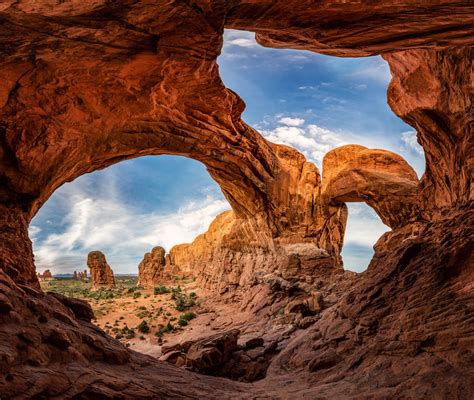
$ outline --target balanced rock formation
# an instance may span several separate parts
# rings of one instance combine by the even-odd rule
[[[123,3],[98,1],[7,0],[0,4],[0,394],[7,398],[249,398],[296,397],[447,398],[472,399],[474,395],[474,312],[472,260],[473,205],[472,77],[472,46],[474,6],[449,0],[409,2],[378,1],[376,5],[359,2],[269,0],[255,1],[138,1]],[[340,257],[347,214],[345,201],[367,201],[393,229],[378,241],[369,270],[331,302],[303,333],[288,333],[281,350],[268,367],[266,378],[250,385],[184,371],[129,350],[91,324],[87,307],[41,291],[27,228],[33,216],[58,187],[82,175],[139,155],[180,154],[202,162],[228,199],[233,211],[219,218],[206,234],[209,245],[200,237],[171,256],[185,268],[203,270],[203,279],[212,294],[243,284],[248,292],[237,299],[259,298],[269,320],[280,314],[267,296],[269,289],[282,298],[305,287],[307,272],[309,285],[323,291],[344,281]],[[295,149],[270,143],[240,118],[245,106],[242,100],[222,83],[216,60],[222,48],[224,27],[256,32],[258,42],[269,47],[303,49],[331,55],[354,57],[382,54],[392,73],[387,100],[393,111],[415,129],[426,156],[426,171],[418,184],[402,162],[390,154],[378,154],[388,172],[381,175],[364,149],[353,152],[357,162],[332,173],[326,186],[317,168]],[[191,253],[203,262],[215,256],[211,265],[197,267]],[[289,306],[288,312],[308,306],[306,300]],[[399,191],[416,185],[405,202]],[[354,166],[360,169],[358,177],[349,170]],[[370,175],[385,191],[373,186]],[[251,312],[246,323],[255,322]]]
[[[102,252],[98,251],[93,251],[88,254],[87,260],[87,264],[90,270],[90,274],[92,286],[92,290],[97,290],[101,288],[110,288],[115,286],[115,281],[112,269],[108,264],[106,260],[105,256]]]
[[[165,251],[164,247],[157,246],[152,249],[152,251],[145,254],[143,259],[139,265],[139,273],[138,280],[137,284],[145,287],[146,288],[151,288],[159,284],[163,279],[164,269],[166,264]]]

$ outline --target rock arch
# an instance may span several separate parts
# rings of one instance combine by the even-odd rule
[[[403,158],[396,154],[387,150],[371,149],[358,145],[346,145],[334,149],[327,153],[323,159],[323,175],[322,202],[326,204],[338,204],[348,202],[365,202],[375,210],[385,224],[392,228],[399,228],[419,218],[418,195],[418,179],[416,173]]]
[[[364,393],[389,397],[419,397],[420,391],[429,396],[460,397],[474,391],[472,380],[472,240],[472,92],[472,45],[474,8],[468,3],[448,1],[395,2],[382,0],[373,5],[328,1],[204,1],[107,2],[102,0],[53,2],[5,1],[0,6],[0,315],[2,391],[6,397],[133,397],[206,396],[210,391],[218,397],[271,396],[288,389],[295,394],[334,397],[342,390],[349,396]],[[290,245],[303,238],[318,239],[319,247],[337,243],[344,215],[344,206],[322,211],[313,204],[321,183],[317,171],[290,148],[271,145],[239,119],[244,104],[220,82],[215,61],[221,46],[224,27],[256,31],[258,41],[267,46],[305,49],[337,56],[364,56],[382,53],[393,72],[387,98],[394,112],[417,129],[419,140],[425,150],[427,170],[419,185],[418,204],[425,220],[396,229],[381,240],[367,275],[333,306],[303,337],[292,341],[271,368],[283,375],[309,366],[308,379],[269,378],[260,385],[247,386],[189,374],[132,353],[90,325],[90,316],[84,304],[44,294],[33,288],[37,284],[27,226],[32,216],[56,188],[82,174],[105,167],[121,160],[148,154],[180,154],[200,160],[220,184],[240,221],[239,232],[267,232],[257,237]],[[405,376],[406,359],[413,361],[410,371],[423,370],[423,374]],[[346,374],[333,374],[333,366]],[[281,383],[296,382],[283,388]]]

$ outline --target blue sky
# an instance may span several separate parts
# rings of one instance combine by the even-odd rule
[[[386,90],[390,77],[388,66],[380,57],[355,59],[330,57],[304,51],[266,49],[258,45],[250,32],[226,31],[224,47],[219,60],[220,72],[225,84],[239,94],[247,105],[242,119],[256,128],[269,140],[290,145],[301,151],[320,168],[322,158],[328,150],[343,144],[356,143],[372,148],[385,148],[402,155],[414,168],[420,177],[424,169],[424,157],[421,147],[417,144],[414,130],[391,112],[386,101]],[[49,268],[55,273],[65,273],[85,268],[87,252],[102,249],[115,273],[136,273],[139,261],[153,246],[162,245],[168,250],[175,244],[192,241],[197,234],[204,232],[215,216],[230,207],[219,189],[200,162],[176,156],[141,157],[120,163],[104,170],[85,175],[57,190],[33,220],[30,229],[38,271]],[[349,205],[349,217],[343,254],[346,269],[360,271],[365,269],[373,253],[372,246],[381,234],[388,229],[366,204],[353,203]]]

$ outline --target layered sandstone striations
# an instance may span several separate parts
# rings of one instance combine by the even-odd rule
[[[165,265],[166,265],[165,250],[163,247],[157,246],[152,249],[152,251],[145,254],[143,259],[140,263],[138,268],[139,270],[138,280],[138,284],[147,288],[156,286],[162,282],[163,278]]]
[[[97,290],[101,288],[109,288],[115,286],[115,281],[112,269],[108,264],[106,260],[105,256],[102,252],[98,251],[93,251],[88,254],[87,260],[87,264],[90,270],[90,277],[92,285],[92,290]]]
[[[2,2],[0,10],[0,392],[4,397],[55,398],[217,397],[222,398],[284,397],[287,392],[296,397],[449,398],[471,399],[474,395],[472,233],[473,120],[472,105],[472,46],[474,7],[465,2],[423,0],[419,3],[382,1],[372,4],[325,1],[208,1],[105,2],[101,0],[51,2],[19,0]],[[281,344],[281,352],[268,367],[265,379],[250,385],[189,373],[128,350],[89,322],[87,306],[40,292],[28,230],[31,219],[57,187],[79,176],[132,157],[176,153],[201,161],[222,189],[234,210],[215,221],[222,233],[205,234],[215,248],[205,247],[203,238],[172,256],[188,269],[202,271],[202,280],[214,293],[244,283],[248,291],[240,300],[251,303],[271,320],[280,311],[271,307],[298,289],[344,287],[311,324],[303,331],[292,331]],[[258,41],[267,46],[304,49],[347,57],[383,54],[392,72],[387,99],[394,112],[415,128],[426,155],[426,172],[417,186],[408,168],[392,154],[377,153],[388,173],[377,172],[365,148],[354,152],[360,174],[351,173],[352,159],[330,177],[333,184],[322,182],[317,168],[294,149],[269,143],[240,119],[245,104],[219,78],[216,60],[221,48],[224,27],[256,31]],[[346,214],[345,201],[369,201],[394,230],[379,240],[370,269],[351,287],[345,286],[338,256],[342,245]],[[193,257],[202,253],[216,258],[216,264],[196,267]],[[304,309],[306,297],[288,307],[287,311]],[[388,194],[374,186],[373,178]],[[408,188],[407,200],[399,195]]]
[[[440,218],[454,208],[462,208],[474,201],[474,191],[472,182],[474,174],[474,140],[473,129],[474,123],[473,69],[474,47],[466,47],[440,51],[419,50],[388,54],[383,57],[388,61],[393,76],[388,89],[388,102],[393,111],[405,121],[415,127],[419,143],[423,146],[426,159],[426,170],[421,180],[419,191],[420,195],[420,206],[428,219]]]

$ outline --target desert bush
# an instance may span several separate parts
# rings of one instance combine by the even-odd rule
[[[180,287],[178,286],[177,288],[173,288],[172,290],[172,294],[171,298],[175,301],[175,306],[176,310],[181,311],[185,311],[186,309],[191,307],[195,305],[195,298],[197,297],[195,293],[193,292],[188,296],[187,294],[183,293],[182,292]]]
[[[148,333],[150,330],[148,323],[144,320],[140,322],[140,323],[137,327],[138,331],[142,333]]]
[[[161,285],[159,286],[154,288],[154,295],[158,295],[163,294],[170,293],[170,289],[166,288],[168,287]]]
[[[196,318],[196,314],[191,312],[186,312],[188,313],[181,314],[179,318],[178,323],[180,326],[184,326],[188,325],[188,322],[193,319]]]
[[[175,329],[174,325],[169,322],[168,323],[166,326],[161,325],[160,329],[155,333],[155,336],[160,337],[162,337],[164,333],[166,333],[174,331]]]

